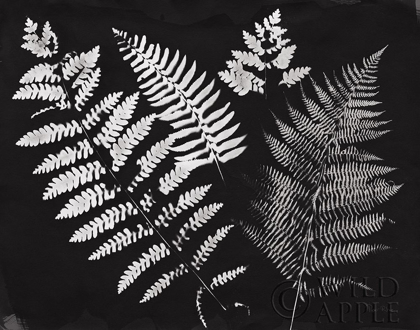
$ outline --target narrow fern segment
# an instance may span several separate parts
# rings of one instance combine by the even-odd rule
[[[58,153],[54,155],[52,154],[48,155],[41,164],[37,166],[33,173],[36,174],[47,173],[59,168],[62,166],[66,166],[70,164],[74,164],[78,160],[85,159],[94,153],[94,151],[89,142],[87,138],[83,140],[78,142],[76,146],[72,147],[66,147]]]
[[[100,216],[95,218],[87,224],[75,231],[70,240],[70,242],[83,242],[97,237],[101,233],[107,230],[112,230],[117,223],[124,221],[129,217],[133,215],[137,215],[138,211],[136,207],[130,202],[126,202],[125,204],[120,204],[104,211]]]
[[[203,265],[207,260],[210,255],[216,248],[218,243],[222,241],[227,235],[230,230],[234,225],[226,226],[219,228],[214,236],[209,235],[207,239],[200,246],[193,258],[194,260],[190,263],[198,272]]]
[[[97,46],[91,50],[86,53],[82,53],[73,57],[72,56],[68,56],[62,66],[62,70],[64,79],[68,80],[86,68],[94,68],[98,59],[100,55],[99,51],[101,47]]]
[[[58,101],[66,99],[66,94],[63,89],[60,85],[53,85],[45,83],[39,83],[37,84],[33,83],[31,84],[27,84],[22,87],[14,94],[13,99],[19,99],[21,100],[30,99],[34,100],[35,99],[53,101]]]
[[[194,78],[196,67],[194,62],[191,67],[186,66],[186,56],[180,60],[179,51],[170,59],[169,52],[166,48],[163,55],[159,44],[151,44],[147,46],[146,37],[128,37],[127,33],[114,29],[114,33],[121,51],[126,53],[123,59],[130,62],[135,73],[139,73],[138,81],[144,82],[139,86],[153,107],[169,106],[159,117],[162,120],[170,122],[176,131],[175,138],[182,142],[171,149],[184,154],[176,159],[181,162],[199,159],[205,164],[214,161],[224,163],[240,155],[246,147],[239,146],[245,136],[235,138],[231,137],[238,127],[238,125],[228,128],[234,112],[227,112],[229,104],[217,110],[210,110],[218,98],[220,90],[213,91],[214,81],[207,85],[204,84],[205,73],[198,78]]]
[[[213,203],[213,204],[206,206],[199,209],[189,219],[183,226],[179,231],[177,235],[175,240],[171,241],[175,248],[176,247],[178,251],[182,251],[182,246],[185,241],[191,239],[187,235],[188,231],[193,230],[191,231],[196,231],[205,224],[220,210],[223,205],[222,203]]]
[[[101,131],[93,140],[96,145],[102,145],[106,148],[109,149],[116,140],[123,128],[128,124],[128,120],[130,120],[133,112],[136,107],[139,97],[139,93],[137,92],[132,95],[127,97],[122,103],[116,107],[111,115],[108,120],[102,128]]]
[[[153,222],[157,228],[165,227],[169,227],[169,221],[171,221],[184,211],[191,207],[193,207],[202,200],[203,200],[207,193],[211,187],[211,185],[204,185],[206,186],[197,187],[179,196],[176,206],[174,206],[170,202],[167,207],[162,207],[162,213],[156,217],[158,218]]]
[[[112,189],[108,190],[103,182],[102,183],[94,185],[93,189],[89,188],[84,191],[80,194],[69,200],[69,201],[56,217],[56,219],[60,219],[76,217],[82,213],[87,212],[91,209],[102,205],[104,201],[110,200],[114,198],[117,192],[121,190],[117,186]]]
[[[164,243],[160,243],[160,245],[153,245],[150,249],[149,247],[148,253],[143,253],[141,259],[140,257],[138,261],[134,261],[128,268],[121,277],[118,286],[118,292],[119,294],[126,289],[130,285],[145,271],[160,260],[170,255],[170,250],[166,247]]]
[[[131,192],[138,186],[138,183],[143,181],[151,175],[157,166],[169,153],[170,146],[176,141],[170,136],[164,140],[158,142],[148,150],[144,156],[137,160],[137,165],[140,165],[141,170],[135,177],[132,181],[127,189]]]
[[[57,124],[59,125],[53,123],[46,125],[39,129],[29,132],[22,137],[16,144],[19,146],[28,146],[33,147],[42,144],[46,144],[61,141],[62,138],[75,136],[77,134],[82,134],[82,129],[77,121],[73,120],[71,122],[64,124]]]
[[[53,181],[49,183],[44,193],[43,198],[45,200],[54,198],[63,193],[72,191],[74,189],[78,188],[79,184],[81,186],[87,183],[99,179],[101,174],[105,174],[106,170],[99,161],[93,161],[95,162],[90,162],[85,165],[81,165],[77,167],[73,167],[70,171],[68,171],[51,180]]]
[[[51,27],[48,21],[44,24],[42,32],[40,37],[37,33],[38,23],[33,22],[29,17],[26,21],[26,26],[24,30],[27,34],[22,37],[26,41],[21,47],[26,50],[30,51],[30,52],[38,57],[44,57],[42,58],[50,57],[58,52],[58,43],[56,34],[51,30]]]
[[[356,240],[358,237],[362,237],[370,235],[380,230],[386,221],[393,222],[385,218],[383,214],[370,214],[362,217],[349,217],[332,222],[320,225],[316,230],[313,238],[320,241],[322,245],[328,245],[344,241]]]
[[[352,243],[346,244],[336,243],[325,248],[321,259],[317,259],[316,254],[309,255],[309,261],[308,268],[313,271],[319,271],[323,268],[327,268],[340,264],[356,263],[357,261],[365,259],[371,254],[390,249],[390,247],[380,244],[368,244]]]
[[[165,195],[167,195],[176,188],[186,179],[187,179],[191,172],[191,169],[187,168],[186,166],[178,165],[176,167],[159,179],[159,191]]]
[[[365,290],[372,290],[371,288],[363,284],[364,283],[357,282],[350,276],[341,277],[333,276],[328,276],[319,278],[320,286],[313,288],[307,288],[306,285],[303,291],[307,295],[313,297],[325,297],[333,293],[335,294],[339,294],[342,288],[347,284],[354,287],[358,287]]]
[[[207,328],[207,324],[204,317],[201,306],[202,304],[201,300],[203,293],[203,289],[204,289],[201,285],[197,291],[196,298],[196,307],[199,318],[205,328]]]
[[[41,63],[28,70],[22,77],[19,82],[22,84],[27,84],[44,82],[49,83],[56,83],[54,82],[60,83],[61,79],[60,75],[54,73],[57,67],[56,65],[51,65],[47,63]]]
[[[136,231],[131,231],[126,228],[116,234],[110,239],[102,245],[94,252],[90,255],[89,260],[97,260],[101,258],[121,250],[125,247],[135,243],[142,238],[153,235],[153,229],[148,227],[143,227],[140,223]]]
[[[148,301],[162,293],[163,290],[170,286],[171,283],[177,278],[188,272],[188,268],[186,268],[184,264],[180,264],[179,266],[175,268],[175,270],[170,271],[169,274],[165,274],[148,289],[147,290],[143,297],[140,301],[140,303],[144,303]]]
[[[113,159],[112,169],[114,172],[118,172],[120,167],[124,166],[125,162],[132,153],[132,149],[150,133],[151,126],[155,119],[155,113],[141,119],[136,123],[131,126],[132,127],[127,129],[123,136],[118,139],[112,146],[110,150],[110,153]],[[157,148],[155,146],[153,150],[154,152]],[[130,191],[130,188],[127,189]]]
[[[211,289],[214,289],[216,287],[225,285],[226,283],[235,279],[238,275],[243,274],[244,274],[248,267],[249,266],[240,266],[236,268],[235,269],[224,272],[214,277],[213,276],[212,282],[210,286]]]
[[[115,106],[118,102],[123,92],[119,92],[117,93],[111,93],[102,100],[93,108],[90,111],[82,121],[82,123],[85,129],[88,130],[97,125],[100,120],[100,116],[104,113],[108,113],[113,110]]]
[[[81,111],[82,111],[82,108],[88,100],[92,97],[94,89],[99,86],[99,80],[101,75],[101,71],[99,67],[89,75],[87,77],[80,86],[78,90],[78,94],[75,97],[75,106],[76,110]]]

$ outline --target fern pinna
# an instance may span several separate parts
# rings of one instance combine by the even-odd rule
[[[198,274],[212,253],[233,228],[232,223],[215,227],[201,244],[193,239],[200,228],[213,228],[205,224],[212,222],[224,204],[219,202],[204,203],[213,184],[203,184],[177,193],[193,171],[200,166],[215,163],[223,180],[221,164],[239,156],[247,147],[242,145],[245,136],[233,136],[240,125],[231,123],[235,112],[228,111],[229,103],[219,108],[213,109],[220,92],[213,89],[215,83],[204,84],[205,73],[195,79],[196,63],[186,69],[186,56],[180,62],[179,51],[172,56],[167,48],[161,53],[159,44],[146,45],[146,37],[127,38],[127,33],[113,29],[121,51],[127,53],[123,59],[131,61],[134,72],[139,74],[140,91],[124,97],[122,92],[112,92],[94,105],[93,92],[99,85],[101,72],[98,66],[99,46],[86,53],[66,55],[54,65],[42,63],[28,70],[20,81],[23,85],[15,94],[14,99],[36,99],[53,102],[54,104],[38,111],[35,116],[54,109],[69,110],[75,109],[85,116],[63,123],[51,123],[27,133],[16,144],[20,146],[31,147],[59,142],[67,138],[78,138],[77,142],[47,156],[33,173],[40,174],[61,170],[48,184],[43,195],[44,200],[54,199],[60,195],[76,191],[56,216],[58,220],[78,217],[94,209],[102,208],[101,213],[76,230],[69,241],[74,243],[90,241],[115,228],[117,232],[89,255],[88,260],[97,260],[141,241],[147,246],[125,271],[118,282],[118,293],[122,293],[143,273],[157,263],[171,255],[179,256],[179,266],[163,275],[144,292],[140,303],[145,303],[158,295],[177,278],[187,273],[194,273],[201,281],[198,293],[206,289],[215,297],[212,291],[216,283],[225,284],[227,275],[230,280],[245,271],[245,266],[216,279],[211,287],[206,285]],[[57,45],[51,53],[44,50],[51,30],[46,22],[42,39],[29,48],[33,54],[57,54],[58,43],[55,34],[53,40]],[[149,134],[158,123],[168,123],[173,127],[158,141],[150,142]],[[139,99],[145,95],[151,106],[161,111],[137,118]],[[128,184],[116,177],[122,171],[131,174],[126,164],[136,155],[136,171]],[[25,40],[34,38],[37,24],[28,19]],[[124,227],[120,224],[137,215],[138,227],[128,226]],[[159,167],[165,161],[174,165],[165,173],[158,173]],[[165,227],[175,228],[175,235],[170,239]],[[198,309],[200,319],[204,321],[202,311]]]
[[[275,118],[281,139],[264,132],[265,139],[274,157],[283,170],[270,166],[260,166],[258,180],[247,177],[247,182],[256,189],[257,194],[250,207],[259,224],[255,225],[241,221],[240,224],[246,236],[267,255],[285,278],[294,280],[299,295],[303,300],[305,295],[325,295],[352,281],[351,277],[323,276],[328,268],[341,264],[355,263],[374,253],[390,249],[382,244],[359,243],[356,239],[376,233],[388,222],[393,223],[382,214],[373,211],[375,206],[386,201],[398,191],[401,186],[385,180],[383,176],[395,168],[376,164],[380,158],[355,146],[358,143],[378,138],[389,131],[381,127],[388,122],[376,119],[383,113],[373,109],[379,103],[372,98],[377,94],[376,77],[379,61],[384,49],[363,60],[363,66],[348,66],[342,70],[343,82],[335,76],[333,82],[325,76],[326,89],[311,79],[317,100],[313,100],[302,90],[302,99],[307,112],[302,112],[287,104],[293,126]],[[313,288],[308,284],[314,274],[322,276],[321,286]]]

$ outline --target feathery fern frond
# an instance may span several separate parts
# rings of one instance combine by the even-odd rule
[[[161,120],[170,122],[171,126],[175,129],[174,138],[180,141],[180,145],[172,147],[173,151],[180,152],[184,154],[176,159],[180,162],[190,161],[200,159],[202,165],[215,161],[218,167],[219,162],[224,163],[240,155],[247,147],[237,147],[245,137],[231,138],[239,124],[229,128],[229,123],[234,115],[233,111],[228,112],[229,103],[217,110],[210,110],[218,98],[220,91],[213,91],[214,81],[207,85],[204,85],[205,73],[194,79],[196,68],[195,61],[191,67],[186,66],[187,61],[185,55],[181,61],[178,50],[173,57],[169,55],[169,50],[165,48],[163,55],[159,44],[147,44],[145,35],[141,39],[136,35],[132,38],[125,32],[113,29],[115,36],[118,40],[120,51],[127,54],[122,59],[129,61],[135,73],[139,73],[138,79],[140,83],[139,87],[143,94],[147,96],[151,106],[156,107],[166,106],[167,108],[158,116]]]
[[[166,247],[164,243],[160,243],[160,245],[154,245],[149,249],[148,253],[143,253],[141,258],[139,258],[139,261],[134,261],[128,268],[121,277],[118,287],[118,292],[119,294],[123,291],[130,285],[134,282],[134,280],[150,267],[155,264],[163,258],[170,255],[170,250]]]
[[[214,289],[215,287],[224,285],[228,282],[231,281],[239,275],[244,274],[248,267],[249,266],[240,266],[236,268],[223,273],[216,276],[212,279],[211,288]]]
[[[268,18],[264,18],[264,22],[263,26],[255,22],[255,28],[256,36],[243,30],[243,39],[250,52],[232,50],[232,56],[235,58],[226,62],[229,69],[218,73],[221,80],[226,83],[240,96],[246,95],[250,91],[264,93],[264,86],[266,83],[266,72],[264,79],[257,76],[251,71],[244,69],[244,66],[254,67],[260,72],[264,70],[277,68],[283,70],[287,69],[296,49],[296,45],[287,45],[291,40],[282,37],[286,30],[277,25],[281,22],[281,15],[278,8]],[[278,85],[285,84],[289,87],[302,80],[310,71],[310,67],[298,67],[298,68],[283,72],[283,80]]]
[[[106,169],[101,165],[99,161],[93,161],[95,162],[90,162],[85,165],[81,165],[78,167],[74,167],[69,171],[67,171],[63,174],[58,177],[52,179],[43,195],[43,199],[45,200],[54,198],[58,195],[67,192],[71,191],[79,186],[83,185],[88,182],[99,179],[101,174],[106,174]]]
[[[217,246],[218,243],[224,239],[230,230],[234,225],[228,225],[230,226],[225,226],[217,230],[216,234],[213,236],[209,236],[200,246],[193,258],[194,260],[190,263],[196,270],[200,270],[201,266],[207,261],[207,259]]]
[[[265,132],[266,141],[277,163],[289,172],[283,173],[271,166],[261,166],[259,180],[247,179],[248,183],[258,192],[250,208],[263,229],[242,221],[238,222],[245,235],[271,259],[283,276],[296,281],[299,296],[316,292],[305,290],[307,283],[303,275],[324,271],[333,266],[357,262],[374,253],[389,249],[386,245],[357,243],[358,238],[370,235],[380,230],[386,221],[385,216],[371,211],[397,193],[401,186],[382,178],[396,168],[378,165],[371,162],[381,161],[379,157],[355,147],[353,144],[375,139],[388,132],[381,127],[388,122],[375,119],[382,113],[371,109],[380,103],[372,99],[376,94],[376,75],[380,58],[384,49],[364,59],[361,68],[355,65],[342,68],[344,84],[335,76],[335,83],[325,76],[326,90],[311,79],[317,101],[312,100],[302,91],[302,99],[308,114],[298,111],[288,104],[289,111],[293,124],[292,126],[276,118],[277,127],[281,136],[281,140]],[[319,288],[326,293],[332,292],[351,280],[326,277]]]
[[[175,270],[170,271],[169,274],[165,274],[148,289],[141,300],[140,299],[140,303],[144,303],[157,296],[158,295],[171,284],[174,279],[179,277],[186,273],[188,273],[188,268],[185,267],[184,264],[180,264],[179,266],[175,268]]]
[[[91,221],[87,224],[75,231],[73,235],[70,240],[70,242],[83,242],[92,238],[96,238],[98,234],[102,233],[106,230],[113,229],[116,224],[127,219],[127,217],[138,214],[138,210],[133,206],[131,202],[127,202],[124,204],[120,204],[104,211],[100,216]]]
[[[97,260],[104,256],[109,255],[117,251],[121,251],[123,248],[135,243],[143,237],[145,237],[153,235],[153,229],[149,227],[150,228],[145,228],[139,223],[137,231],[131,231],[126,228],[122,231],[113,236],[113,238],[109,240],[98,248],[95,252],[93,252],[89,258],[89,260]]]
[[[104,201],[110,200],[115,198],[116,193],[120,191],[120,188],[116,187],[111,189],[107,189],[104,183],[94,185],[93,189],[89,188],[84,191],[79,195],[77,195],[69,200],[65,206],[56,217],[56,219],[59,219],[75,217],[85,212],[87,212],[91,209],[102,205]]]

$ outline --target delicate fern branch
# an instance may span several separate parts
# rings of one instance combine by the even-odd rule
[[[278,25],[281,21],[281,15],[278,9],[266,18],[265,17],[263,26],[255,22],[255,28],[256,36],[243,30],[243,36],[244,42],[250,51],[248,52],[232,50],[232,56],[236,59],[227,61],[228,70],[222,71],[218,73],[221,80],[226,83],[240,96],[246,95],[250,91],[257,92],[263,94],[266,81],[266,70],[275,68],[283,70],[287,69],[296,50],[296,45],[288,45],[290,39],[283,38],[283,34],[288,30],[282,28]],[[289,87],[302,80],[310,71],[310,67],[298,67],[298,68],[283,72],[283,80],[279,81],[279,85],[285,84]],[[259,71],[265,71],[265,76],[263,80],[254,73],[244,68],[243,66],[254,67]],[[267,55],[271,57],[271,60],[267,60]],[[267,49],[264,44],[268,44]]]

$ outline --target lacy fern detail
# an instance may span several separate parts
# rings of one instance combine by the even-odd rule
[[[257,75],[264,70],[277,69],[285,70],[288,68],[296,50],[296,45],[288,45],[291,40],[283,37],[287,30],[279,26],[281,19],[279,8],[268,17],[264,19],[263,25],[255,23],[255,35],[243,30],[243,37],[245,45],[248,47],[249,51],[244,51],[232,50],[232,56],[235,58],[226,62],[229,69],[218,73],[221,80],[226,83],[241,97],[251,91],[263,94],[266,83],[266,77],[262,78]],[[310,71],[310,67],[298,67],[283,72],[283,78],[278,84],[284,84],[290,87],[303,79]],[[249,70],[244,67],[248,66]]]
[[[386,222],[393,223],[380,213],[372,213],[373,209],[397,193],[401,186],[382,178],[396,168],[376,164],[380,158],[353,145],[362,142],[378,138],[389,131],[382,128],[387,122],[375,119],[382,113],[373,109],[379,102],[372,99],[377,93],[376,75],[380,58],[384,49],[364,59],[362,66],[348,66],[342,70],[344,84],[336,76],[334,83],[325,76],[326,90],[312,80],[317,101],[311,99],[302,91],[302,99],[308,113],[301,112],[288,105],[293,125],[289,125],[276,118],[281,140],[265,132],[266,142],[279,165],[289,172],[282,173],[272,166],[261,166],[259,170],[260,179],[246,178],[248,183],[258,192],[250,208],[256,220],[256,224],[238,222],[245,235],[271,259],[282,275],[294,280],[300,296],[317,292],[330,293],[351,282],[349,278],[325,277],[319,288],[307,289],[307,277],[315,273],[324,272],[333,266],[358,262],[377,252],[389,249],[386,245],[358,243],[359,238],[371,235],[380,230]]]

